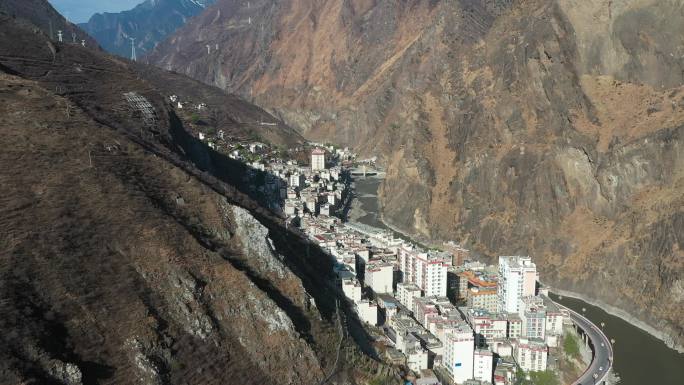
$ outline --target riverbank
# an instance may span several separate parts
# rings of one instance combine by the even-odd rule
[[[547,285],[551,293],[561,296],[577,299],[599,308],[603,310],[607,313],[618,318],[643,331],[654,337],[662,342],[669,348],[680,354],[684,354],[684,346],[676,344],[671,336],[657,330],[652,326],[640,320],[621,309],[592,298],[589,298],[579,293],[552,287]]]

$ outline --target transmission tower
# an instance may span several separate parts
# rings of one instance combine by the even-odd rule
[[[131,60],[133,61],[137,61],[135,46],[135,38],[131,37],[129,37],[129,38],[131,42]]]

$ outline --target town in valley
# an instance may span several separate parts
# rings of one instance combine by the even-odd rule
[[[473,260],[470,251],[454,242],[446,242],[438,249],[418,245],[391,231],[347,220],[354,196],[354,180],[376,173],[374,159],[361,160],[347,148],[340,149],[328,144],[310,143],[290,151],[281,151],[257,141],[237,143],[226,140],[221,132],[210,135],[198,131],[199,139],[207,142],[209,147],[249,166],[244,178],[248,190],[285,218],[286,225],[319,247],[335,261],[335,282],[330,282],[350,304],[373,340],[373,346],[385,361],[406,368],[406,380],[417,385],[457,384],[476,385],[493,384],[498,385],[521,384],[535,375],[557,377],[567,354],[567,345],[574,346],[578,338],[568,309],[550,300],[547,289],[540,284],[537,268],[530,256],[500,256],[496,267]],[[607,365],[589,377],[595,382]]]

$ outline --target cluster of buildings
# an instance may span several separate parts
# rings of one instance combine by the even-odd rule
[[[467,261],[454,267],[455,253],[423,249],[393,236],[390,232],[355,223],[343,223],[336,218],[318,216],[302,220],[302,231],[336,260],[335,272],[340,290],[353,305],[361,321],[382,331],[384,337],[379,343],[388,361],[404,365],[418,376],[440,379],[434,384],[488,384],[507,385],[515,382],[518,369],[525,371],[542,371],[547,369],[549,349],[557,346],[562,335],[564,322],[569,322],[568,315],[545,296],[538,295],[536,266],[528,256],[501,256],[498,266],[487,266],[481,263]]]
[[[336,149],[332,147],[315,147],[311,152],[310,166],[301,165],[294,159],[284,160],[281,152],[264,143],[258,142],[241,143],[235,142],[230,143],[225,140],[223,132],[219,130],[215,136],[211,137],[201,132],[198,133],[199,139],[206,142],[212,148],[226,152],[228,157],[246,164],[248,168],[243,181],[251,192],[261,196],[270,209],[287,217],[287,223],[298,227],[303,217],[333,216],[348,198],[349,184],[343,165],[337,165],[343,160],[352,159],[356,156],[347,149]],[[298,148],[293,151],[303,150]]]
[[[385,337],[383,349],[388,360],[405,366],[418,375],[436,376],[442,384],[513,384],[517,371],[545,371],[548,367],[549,348],[557,347],[563,332],[564,322],[569,322],[568,315],[545,296],[538,295],[536,266],[528,256],[501,256],[497,267],[469,262],[454,267],[454,253],[423,249],[393,237],[388,232],[361,225],[330,222],[320,227],[304,226],[306,233],[337,260],[336,273],[342,292],[353,303],[360,319],[369,325],[381,327]]]
[[[427,250],[394,236],[391,232],[357,223],[345,223],[335,215],[349,197],[351,185],[341,160],[354,157],[348,150],[323,149],[322,145],[311,150],[311,164],[304,168],[293,161],[285,161],[272,154],[270,147],[255,142],[232,150],[228,156],[249,163],[253,172],[246,175],[246,183],[266,197],[272,209],[281,211],[287,218],[288,225],[298,227],[302,233],[328,253],[335,261],[334,273],[339,290],[353,306],[360,320],[379,333],[378,346],[388,361],[406,366],[425,384],[509,385],[515,382],[518,371],[543,371],[549,367],[549,351],[559,345],[565,323],[569,322],[568,314],[545,296],[539,295],[537,267],[528,256],[501,256],[496,267],[468,261],[468,251],[453,243],[445,244],[444,251]]]

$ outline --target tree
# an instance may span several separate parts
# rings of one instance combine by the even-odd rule
[[[580,357],[580,352],[578,343],[574,335],[567,333],[564,337],[563,346],[565,353],[571,357],[578,358]]]
[[[554,372],[549,370],[543,371],[530,371],[528,374],[519,369],[516,375],[517,379],[516,384],[521,385],[560,385],[560,381]]]

